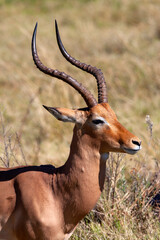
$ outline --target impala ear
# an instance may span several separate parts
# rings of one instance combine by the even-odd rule
[[[58,108],[48,107],[43,105],[44,108],[48,111],[57,119],[64,122],[82,123],[84,122],[86,118],[85,117],[85,113],[82,112],[84,111],[79,110],[75,110],[64,108]]]

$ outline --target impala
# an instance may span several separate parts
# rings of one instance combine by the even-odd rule
[[[98,102],[90,92],[81,84],[66,73],[51,69],[43,65],[38,56],[36,46],[36,41],[37,23],[34,30],[32,40],[32,53],[34,62],[39,70],[53,77],[60,79],[70,85],[80,93],[86,104],[86,108],[71,110],[72,109],[50,107],[44,106],[44,108],[52,114],[57,119],[64,122],[71,122],[75,123],[69,156],[65,164],[57,169],[53,165],[30,166],[25,166],[7,169],[1,168],[0,171],[0,239],[7,240],[68,240],[78,223],[95,205],[100,196],[103,189],[106,167],[106,161],[110,152],[120,152],[133,154],[141,149],[141,141],[120,124],[114,112],[109,105],[106,90],[106,83],[103,74],[101,70],[81,62],[70,56],[64,47],[60,38],[58,27],[55,21],[57,41],[61,52],[66,59],[68,61],[75,66],[91,74],[96,78],[98,91]]]

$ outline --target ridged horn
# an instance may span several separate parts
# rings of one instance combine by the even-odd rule
[[[89,108],[90,108],[98,104],[96,100],[90,92],[80,83],[74,79],[70,76],[63,72],[61,72],[58,70],[49,68],[44,65],[43,64],[40,60],[37,53],[36,42],[36,36],[38,23],[36,23],[33,33],[32,40],[32,44],[31,44],[33,60],[38,69],[44,73],[51,76],[62,80],[67,83],[80,93]]]
[[[102,72],[101,69],[97,69],[97,68],[92,66],[85,63],[83,63],[78,60],[77,60],[74,58],[69,54],[68,53],[64,47],[64,46],[61,40],[58,28],[58,25],[56,19],[55,21],[56,35],[59,48],[62,54],[65,58],[68,61],[73,65],[81,69],[82,70],[91,74],[96,78],[98,91],[98,103],[103,103],[108,102],[107,91],[106,83]]]

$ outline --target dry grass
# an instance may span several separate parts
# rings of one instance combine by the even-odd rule
[[[103,193],[97,205],[85,219],[81,221],[80,225],[71,239],[77,239],[104,240],[127,240],[133,240],[144,239],[151,240],[160,239],[159,212],[159,208],[154,208],[151,204],[154,195],[156,195],[160,186],[159,177],[159,168],[156,164],[155,174],[146,174],[148,169],[144,166],[127,169],[125,165],[125,159],[123,155],[116,155],[112,154],[107,164],[107,170],[106,174],[107,176]]]
[[[145,0],[143,4],[133,1],[75,1],[58,1],[48,1],[45,3],[38,4],[36,0],[33,5],[26,2],[18,1],[17,8],[10,0],[8,4],[2,4],[1,9],[1,24],[0,28],[1,34],[1,47],[0,52],[1,56],[0,65],[2,70],[0,81],[1,107],[4,112],[4,116],[7,124],[14,126],[14,131],[20,131],[23,135],[23,144],[26,146],[25,153],[28,159],[33,159],[33,153],[36,147],[41,149],[36,163],[41,162],[45,157],[46,161],[63,162],[66,157],[71,136],[72,125],[65,126],[54,119],[45,112],[41,106],[43,104],[54,106],[79,107],[84,105],[83,100],[69,87],[59,81],[45,76],[36,69],[31,58],[30,46],[31,36],[35,22],[39,21],[38,38],[38,48],[43,62],[50,66],[56,67],[74,76],[88,87],[94,92],[96,92],[96,84],[93,84],[94,79],[88,75],[81,72],[68,64],[62,57],[56,45],[53,27],[54,17],[58,20],[62,37],[66,47],[73,55],[82,60],[102,68],[106,78],[109,91],[109,97],[111,105],[117,114],[121,122],[137,135],[143,139],[143,145],[146,149],[148,140],[145,122],[145,117],[148,113],[154,123],[153,129],[155,137],[159,136],[160,129],[159,122],[160,117],[159,106],[159,90],[160,86],[159,77],[159,50],[160,46],[159,29],[159,8],[158,1],[151,2]],[[59,147],[64,149],[63,152],[56,154]],[[153,151],[151,155],[157,158],[157,154]]]
[[[85,102],[68,86],[59,81],[43,75],[35,67],[32,60],[30,47],[31,37],[35,22],[39,22],[37,42],[40,57],[46,65],[57,68],[68,73],[80,81],[87,87],[96,94],[96,88],[95,79],[75,68],[65,61],[58,50],[53,29],[54,18],[58,20],[61,35],[66,48],[72,55],[81,60],[101,68],[105,74],[109,93],[109,103],[115,111],[121,123],[143,140],[143,150],[134,157],[126,156],[120,164],[120,169],[125,166],[125,174],[129,176],[126,184],[132,186],[130,172],[133,167],[151,179],[155,170],[155,162],[159,165],[160,157],[160,113],[159,109],[160,99],[160,70],[159,66],[160,54],[160,5],[159,0],[144,0],[140,1],[130,0],[96,0],[66,1],[62,0],[56,1],[50,0],[40,1],[1,0],[0,5],[0,57],[0,67],[1,71],[0,78],[0,110],[3,115],[3,123],[7,130],[6,146],[4,144],[4,136],[2,123],[0,130],[0,157],[4,159],[5,153],[5,146],[9,147],[8,136],[12,136],[12,140],[17,147],[11,150],[15,150],[16,162],[13,156],[10,165],[15,165],[20,162],[24,165],[24,157],[28,164],[51,163],[55,165],[61,165],[66,159],[72,134],[72,124],[65,124],[57,121],[42,108],[42,103],[49,106],[78,107],[83,107]],[[114,208],[110,210],[110,203],[106,202],[104,192],[103,205],[108,212],[105,217],[104,226],[93,224],[89,225],[95,234],[102,232],[102,236],[94,236],[88,239],[107,239],[105,234],[109,234],[108,239],[137,239],[140,233],[136,220],[130,212],[130,205],[117,202],[114,204],[120,204],[120,215],[126,207],[126,211],[120,219],[121,225],[120,230],[113,226],[113,222],[107,217],[112,214],[113,209],[118,217],[119,205]],[[151,228],[146,227],[146,238],[143,234],[141,239],[157,239]],[[145,120],[147,114],[153,123],[152,132],[152,139]],[[83,237],[75,234],[73,239],[84,239],[87,233],[82,231]],[[159,231],[156,225],[150,224],[154,231]],[[81,226],[83,228],[84,221]]]

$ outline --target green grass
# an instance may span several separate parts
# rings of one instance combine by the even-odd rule
[[[159,166],[160,156],[160,113],[159,109],[160,99],[160,72],[159,63],[160,41],[160,5],[159,0],[146,1],[124,0],[66,1],[62,0],[58,1],[48,0],[44,1],[18,0],[1,0],[0,5],[0,70],[0,112],[2,113],[6,134],[3,134],[2,123],[0,127],[0,157],[6,160],[6,155],[4,142],[6,141],[10,155],[10,165],[24,164],[25,159],[28,164],[40,164],[51,163],[57,166],[63,164],[67,157],[72,134],[73,125],[68,123],[64,124],[56,120],[43,109],[42,104],[55,107],[59,106],[72,108],[85,106],[83,99],[70,87],[60,81],[44,75],[36,69],[32,60],[30,47],[32,34],[36,21],[38,21],[37,45],[40,57],[46,65],[66,72],[81,82],[95,94],[97,94],[96,83],[94,78],[67,63],[59,51],[56,41],[54,27],[54,19],[57,19],[62,39],[66,48],[73,56],[82,61],[101,68],[106,78],[110,105],[114,110],[120,122],[141,139],[143,148],[140,153],[132,157],[126,155],[119,167],[120,173],[115,185],[114,206],[106,186],[99,204],[103,217],[101,224],[94,220],[94,212],[87,216],[87,220],[82,221],[72,238],[73,239],[159,239],[159,223],[150,209],[144,213],[147,218],[139,220],[139,213],[144,212],[144,205],[139,204],[132,212],[132,205],[137,198],[138,203],[144,203],[141,198],[141,190],[150,188],[151,180],[158,168],[156,162]],[[119,196],[123,199],[127,194],[131,194],[137,183],[139,187],[134,200],[129,198],[124,202],[119,200]],[[145,120],[146,115],[150,115],[153,126],[152,138]],[[136,172],[136,180],[131,173],[134,168]]]

